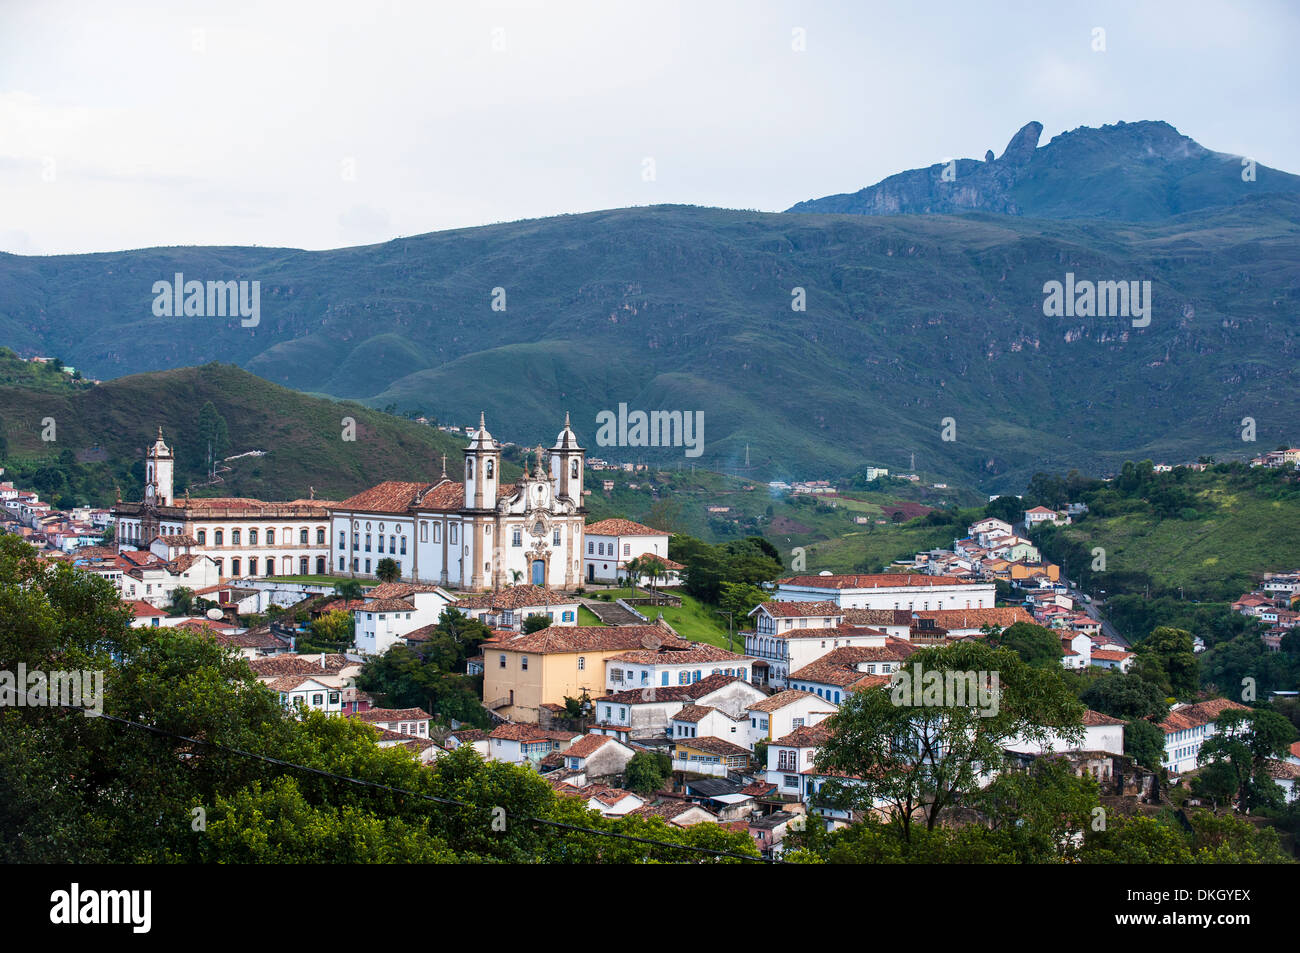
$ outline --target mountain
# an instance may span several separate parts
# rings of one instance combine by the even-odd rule
[[[433,233],[378,245],[319,252],[261,248],[187,247],[39,258],[0,255],[0,339],[22,353],[57,356],[89,376],[106,377],[223,361],[286,387],[464,423],[486,409],[494,436],[529,444],[556,432],[566,409],[583,444],[597,457],[729,470],[757,480],[829,478],[869,463],[899,471],[914,465],[933,480],[1018,492],[1039,468],[1116,471],[1124,459],[1189,460],[1203,454],[1240,457],[1297,437],[1297,303],[1300,298],[1300,196],[1260,191],[1234,202],[1151,221],[1057,219],[986,213],[886,216],[767,213],[673,206],[623,209]],[[188,280],[260,280],[260,324],[243,328],[238,318],[156,317],[152,287],[178,273]],[[599,445],[596,417],[619,406],[703,412],[703,453]],[[1124,317],[1050,317],[1044,314],[1045,285],[1071,274],[1090,281],[1150,281],[1153,309],[1145,328]],[[1259,443],[1240,440],[1245,417],[1254,419]],[[806,311],[792,311],[795,289],[804,289]],[[492,310],[496,288],[503,289],[505,310]]]
[[[385,479],[434,480],[441,474],[440,454],[447,453],[449,473],[459,463],[464,442],[435,429],[351,403],[304,395],[270,383],[232,365],[211,365],[134,375],[96,385],[42,390],[0,383],[0,417],[4,421],[8,447],[6,480],[17,476],[24,487],[40,466],[58,461],[66,450],[80,466],[63,467],[75,484],[67,488],[79,501],[111,502],[114,485],[120,487],[124,499],[138,499],[142,490],[144,451],[160,425],[177,458],[176,492],[205,479],[206,446],[199,437],[199,416],[209,401],[228,424],[230,460],[221,485],[194,488],[194,496],[245,496],[269,500],[304,498],[313,488],[318,499],[343,499]],[[0,353],[0,382],[18,376],[10,371],[16,359]],[[355,441],[344,440],[344,416],[355,420]],[[53,442],[40,439],[48,418],[54,420]],[[265,455],[241,456],[259,450]]]
[[[983,160],[959,159],[896,174],[857,192],[829,196],[796,204],[789,212],[879,215],[924,214],[958,214],[975,211],[1043,218],[1149,221],[1235,202],[1269,192],[1300,194],[1300,177],[1256,164],[1247,169],[1242,157],[1210,151],[1164,122],[1143,121],[1077,129],[1061,134],[1039,149],[1042,124],[1032,121],[1020,129],[997,158],[990,149]]]

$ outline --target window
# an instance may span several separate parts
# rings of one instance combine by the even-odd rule
[[[522,532],[520,528],[515,528],[512,533],[512,547],[522,547]]]
[[[329,692],[329,700],[330,704],[338,704],[340,699],[340,692]]]
[[[270,576],[274,576],[275,574],[273,557],[266,557],[265,562],[265,575]]]
[[[570,473],[571,477],[575,479],[579,476],[579,464],[577,458],[571,460]]]
[[[420,542],[424,543],[428,542],[428,521],[420,521],[420,531],[419,536]]]
[[[313,693],[312,698],[312,706],[319,706],[323,704],[324,697],[322,693]]]
[[[630,556],[630,544],[624,544],[623,550],[624,549],[623,553],[624,557]]]
[[[299,558],[299,574],[304,575],[308,575],[310,566],[308,557],[304,556]]]
[[[578,670],[585,670],[585,657],[578,657]]]
[[[309,540],[307,528],[301,528],[299,534],[299,545],[307,545]],[[323,530],[319,533],[321,538],[317,542],[323,541]]]
[[[403,535],[400,539],[400,555],[407,555],[407,537]]]
[[[468,457],[466,460],[466,465],[465,470],[467,479],[473,479],[474,475],[474,461],[472,457]]]
[[[494,476],[494,460],[490,458],[486,461],[486,467],[485,480],[491,480]]]
[[[241,574],[241,560],[237,557],[231,558],[231,571],[232,575],[237,576]]]
[[[249,545],[254,546],[258,545],[258,529],[249,529]]]
[[[528,670],[528,657],[524,654],[521,658],[521,670],[525,671]]]
[[[197,534],[197,541],[199,545],[204,545],[206,542],[206,530],[199,530]]]
[[[372,537],[370,533],[365,533],[365,542],[364,549],[367,553],[372,551]]]
[[[266,531],[266,545],[274,545],[275,539],[275,530],[269,527]],[[286,534],[286,544],[288,540]]]
[[[385,552],[384,545],[384,537],[381,533],[378,538],[378,552],[382,554]]]
[[[553,531],[553,546],[561,546],[561,530],[559,527],[555,527]]]
[[[346,547],[346,534],[343,532],[339,532],[339,539],[338,548],[343,551]]]
[[[231,545],[240,545],[241,541],[241,531],[238,529],[233,529],[231,533]]]
[[[368,575],[371,571],[371,559],[367,558],[364,563],[364,570]]]
[[[455,546],[458,542],[458,528],[459,524],[452,523],[449,529],[449,543]]]
[[[506,656],[502,653],[499,657],[499,668],[506,668]]]
[[[338,567],[340,572],[345,571],[345,557],[339,557],[338,563]]]
[[[589,541],[588,546],[588,555],[594,554],[594,550],[595,544]]]

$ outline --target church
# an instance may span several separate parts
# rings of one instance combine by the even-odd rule
[[[549,451],[537,446],[534,460],[525,461],[524,473],[511,485],[500,484],[500,446],[486,429],[484,416],[464,449],[463,476],[459,481],[447,477],[445,456],[441,476],[435,483],[387,481],[330,507],[332,529],[330,569],[335,576],[375,579],[380,560],[396,560],[405,581],[474,590],[495,589],[521,582],[565,591],[582,585],[582,550],[586,509],[583,504],[585,450],[579,444],[566,415],[564,426]]]

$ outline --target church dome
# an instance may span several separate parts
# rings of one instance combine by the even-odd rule
[[[490,433],[486,430],[484,414],[481,411],[479,429],[472,434],[469,449],[473,450],[486,449],[496,449],[496,445],[494,440]]]

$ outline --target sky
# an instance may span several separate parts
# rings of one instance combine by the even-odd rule
[[[322,249],[379,242],[406,235],[605,208],[674,203],[779,211],[801,200],[860,189],[900,170],[1002,150],[1017,129],[1033,119],[1044,124],[1043,144],[1068,129],[1124,121],[1164,119],[1205,146],[1299,174],[1300,4],[1285,2],[1064,3],[914,3],[687,0],[477,3],[472,0],[136,2],[0,0],[0,251],[32,255],[96,252],[165,245],[254,245]]]

